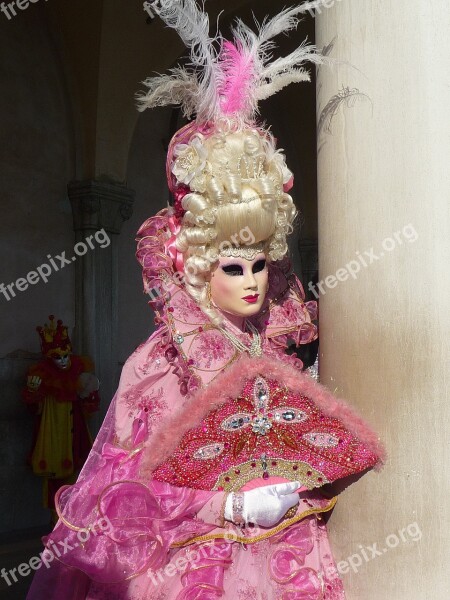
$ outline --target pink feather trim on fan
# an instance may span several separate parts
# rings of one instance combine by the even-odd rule
[[[154,469],[172,454],[184,433],[196,426],[210,411],[219,407],[231,398],[239,396],[247,379],[263,374],[268,378],[277,379],[294,392],[299,392],[312,399],[316,406],[328,416],[340,419],[347,429],[366,445],[380,459],[374,470],[379,470],[386,459],[386,452],[378,437],[353,408],[344,401],[333,396],[330,391],[307,375],[290,366],[268,357],[251,358],[243,356],[220,375],[205,388],[192,396],[179,412],[166,419],[164,429],[156,432],[145,445],[145,454],[142,464],[142,474],[149,476]]]
[[[243,48],[239,48],[231,42],[224,40],[222,52],[222,71],[225,78],[219,87],[220,103],[223,114],[242,113],[247,113],[251,108],[250,104],[252,95],[248,92],[255,76],[254,61],[252,56],[244,52]]]

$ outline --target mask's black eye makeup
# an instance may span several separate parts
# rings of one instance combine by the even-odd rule
[[[261,259],[254,263],[252,270],[252,271],[254,274],[259,272],[263,270],[264,269],[266,265],[266,261],[265,259]]]
[[[238,276],[243,275],[243,267],[237,264],[230,264],[232,265],[227,265],[222,267],[222,270],[227,274],[231,276]]]

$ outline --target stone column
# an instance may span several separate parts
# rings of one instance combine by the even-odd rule
[[[134,191],[120,185],[95,181],[75,181],[68,184],[68,192],[72,207],[76,240],[80,245],[80,254],[86,246],[85,254],[76,258],[76,322],[74,340],[74,347],[77,353],[89,355],[95,361],[96,371],[101,383],[102,410],[92,426],[99,425],[115,391],[118,379],[118,361],[117,338],[118,318],[117,301],[118,297],[117,280],[117,237],[124,221],[131,217],[134,198]],[[91,235],[91,242],[87,241]]]
[[[450,588],[449,479],[450,439],[449,365],[450,349],[450,204],[449,55],[450,10],[447,0],[331,0],[316,18],[316,43],[338,61],[333,68],[321,67],[318,76],[318,148],[320,335],[321,381],[356,406],[385,442],[389,458],[381,475],[371,473],[343,492],[329,524],[333,548],[341,570],[349,600],[447,600]]]

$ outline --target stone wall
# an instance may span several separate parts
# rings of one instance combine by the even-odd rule
[[[54,256],[73,246],[72,217],[66,191],[67,182],[70,178],[73,156],[72,135],[65,87],[58,56],[40,11],[32,8],[19,14],[12,20],[0,19],[0,126],[1,201],[0,236],[0,283],[8,284],[22,278],[48,260],[47,254]],[[32,438],[33,419],[21,401],[20,392],[27,369],[39,355],[39,340],[35,329],[37,324],[43,324],[49,314],[54,313],[63,319],[71,328],[74,324],[74,266],[68,266],[50,275],[47,283],[41,281],[22,291],[15,290],[16,296],[0,294],[0,532],[38,526],[49,521],[49,512],[42,508],[42,483],[25,464]],[[7,356],[19,348],[27,350],[13,358]]]

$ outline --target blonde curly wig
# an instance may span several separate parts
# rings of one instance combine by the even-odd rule
[[[293,176],[287,168],[282,153],[276,150],[273,136],[267,132],[248,125],[242,127],[229,121],[223,122],[208,136],[198,132],[192,136],[187,144],[178,144],[174,149],[171,171],[178,184],[187,186],[189,191],[182,200],[182,206],[185,211],[176,242],[178,250],[183,253],[186,289],[209,318],[216,324],[220,324],[222,318],[219,312],[208,303],[207,285],[220,257],[221,250],[232,247],[251,246],[260,243],[269,261],[275,261],[284,257],[288,250],[286,238],[291,231],[296,212],[292,197],[282,189]]]

